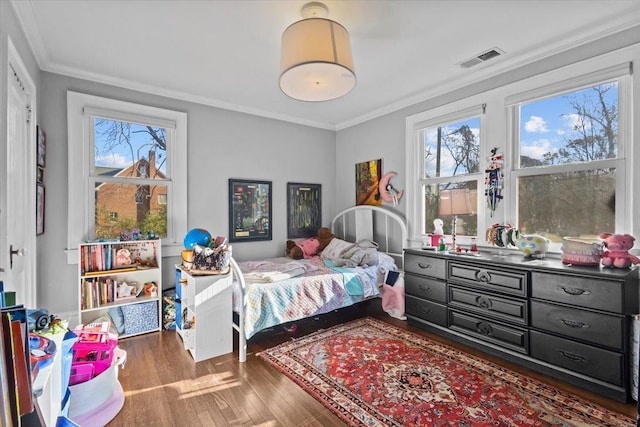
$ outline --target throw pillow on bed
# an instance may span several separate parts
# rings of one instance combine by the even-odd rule
[[[342,252],[354,244],[345,241],[336,237],[335,236],[321,253],[321,258],[326,259],[339,259]]]

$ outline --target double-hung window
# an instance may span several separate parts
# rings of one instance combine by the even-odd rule
[[[179,247],[180,237],[186,233],[186,113],[135,104],[72,92],[68,92],[69,162],[69,210],[68,249],[76,248],[79,242],[88,239],[132,238],[133,233],[139,238],[158,237],[162,239],[168,255],[172,254],[171,246]],[[70,253],[68,257],[70,261],[78,258]]]
[[[435,231],[435,219],[443,220],[443,234],[475,237],[478,232],[478,192],[482,177],[480,160],[482,133],[484,118],[484,106],[480,105],[458,111],[432,117],[428,114],[416,116],[408,123],[407,131],[414,139],[413,150],[408,147],[408,167],[417,180],[409,193],[418,195],[409,202],[413,213],[412,217],[418,219],[412,232],[414,237],[421,238]]]
[[[485,231],[495,224],[513,225],[524,234],[542,234],[552,241],[552,252],[559,252],[563,237],[595,238],[604,232],[633,232],[633,209],[630,198],[634,180],[632,166],[631,140],[633,126],[631,113],[632,83],[630,61],[617,66],[602,67],[592,64],[582,64],[497,88],[475,96],[408,117],[406,121],[407,187],[407,211],[411,239],[417,241],[434,231],[433,219],[442,218],[444,235],[454,234],[452,218],[458,218],[456,231],[457,236],[478,236],[477,243],[486,245]],[[498,199],[490,200],[486,181],[490,179],[488,160],[495,148],[502,153]],[[607,63],[604,58],[594,64]]]
[[[628,128],[629,115],[626,101],[629,66],[625,64],[555,84],[508,97],[506,103],[510,119],[513,154],[513,171],[510,178],[514,183],[511,194],[516,201],[512,208],[520,231],[527,234],[543,234],[558,245],[567,236],[595,238],[602,232],[629,229],[630,224],[625,223],[625,197],[615,197],[624,193],[626,178],[625,133],[621,131]]]

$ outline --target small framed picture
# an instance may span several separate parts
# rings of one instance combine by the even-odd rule
[[[36,169],[36,182],[42,184],[44,179],[44,168],[38,166]]]
[[[43,169],[46,165],[46,134],[39,125],[37,128],[37,165]]]
[[[45,207],[45,187],[39,182],[36,187],[36,234],[40,235],[44,233]]]
[[[229,179],[229,241],[234,242],[272,240],[272,221],[271,217],[272,205],[272,196],[271,189],[272,183],[269,181],[261,181],[237,179]]]

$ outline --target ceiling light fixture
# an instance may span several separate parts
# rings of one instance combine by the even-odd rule
[[[355,86],[356,80],[350,43],[349,33],[343,26],[336,22],[328,19],[328,8],[320,2],[306,3],[302,8],[303,19],[289,26],[282,34],[280,88],[285,94],[292,98],[303,101],[326,101],[342,97],[350,92]]]

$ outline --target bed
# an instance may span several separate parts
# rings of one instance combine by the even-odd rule
[[[260,260],[238,262],[232,258],[231,265],[234,279],[233,298],[233,309],[235,313],[233,327],[239,333],[239,362],[246,362],[246,341],[259,332],[277,325],[329,312],[380,296],[380,287],[388,271],[402,270],[402,252],[407,240],[407,227],[401,216],[387,209],[376,206],[354,206],[341,212],[331,221],[331,230],[336,237],[319,256],[301,260],[283,257]],[[356,242],[373,240],[377,245],[377,265],[346,267],[335,260],[336,251]]]

